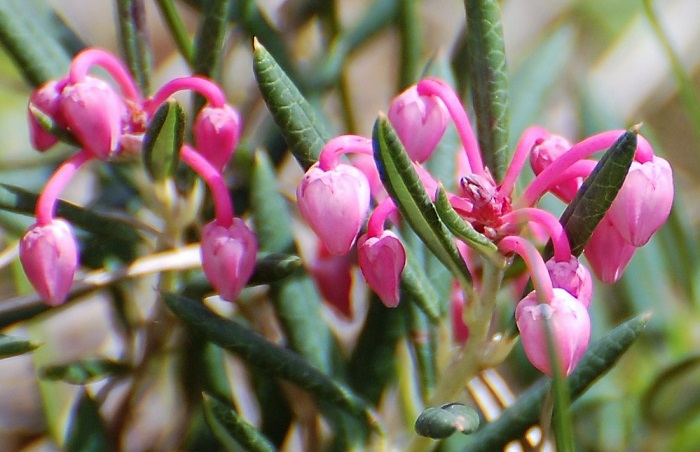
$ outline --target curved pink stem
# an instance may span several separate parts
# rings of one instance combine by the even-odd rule
[[[516,236],[509,236],[504,238],[497,244],[500,251],[505,253],[512,252],[519,254],[525,262],[530,273],[536,293],[539,299],[546,303],[550,303],[554,295],[551,280],[544,261],[535,246],[523,238]]]
[[[37,201],[35,208],[35,213],[38,225],[43,226],[49,224],[53,219],[57,199],[68,183],[83,164],[94,158],[94,153],[85,150],[81,150],[59,166],[46,184]]]
[[[189,145],[185,144],[181,149],[180,156],[183,161],[202,177],[211,190],[214,202],[216,220],[219,225],[226,228],[230,227],[233,223],[233,204],[228,189],[220,172],[215,169],[205,158]]]
[[[341,135],[328,141],[321,151],[319,158],[319,167],[325,171],[331,170],[337,166],[339,157],[345,154],[353,153],[373,155],[372,141],[368,138],[355,135]]]
[[[70,67],[69,76],[70,83],[74,83],[82,81],[87,75],[90,69],[94,66],[99,66],[106,70],[115,80],[119,85],[124,96],[130,100],[137,103],[141,104],[141,96],[135,80],[119,59],[114,56],[110,53],[104,50],[96,48],[89,48],[79,53],[73,60]]]
[[[552,241],[554,250],[554,257],[556,262],[568,261],[571,257],[571,251],[569,241],[562,225],[554,215],[541,209],[533,208],[525,208],[513,211],[501,217],[501,220],[505,223],[516,223],[535,222],[543,226],[546,230]]]
[[[476,174],[481,175],[485,175],[484,167],[480,152],[479,145],[468,117],[460,100],[451,87],[441,80],[433,78],[428,78],[420,81],[417,85],[417,90],[420,95],[432,95],[436,96],[442,100],[454,122],[468,158],[471,169]]]
[[[367,237],[379,237],[384,230],[384,225],[388,216],[398,209],[391,198],[386,198],[380,202],[370,215],[367,226]]]
[[[176,92],[183,90],[190,90],[198,93],[204,96],[212,107],[217,108],[223,108],[226,101],[225,95],[219,86],[209,79],[201,76],[192,76],[173,79],[161,87],[152,98],[146,101],[145,110],[151,116],[161,104]]]
[[[550,135],[547,130],[539,126],[532,126],[525,130],[521,136],[516,147],[513,157],[500,186],[498,189],[498,196],[502,198],[511,195],[515,182],[521,171],[528,157],[530,152],[538,140],[548,139]]]

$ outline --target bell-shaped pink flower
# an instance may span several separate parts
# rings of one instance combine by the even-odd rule
[[[611,220],[609,214],[606,214],[596,228],[584,250],[584,253],[595,275],[604,283],[611,284],[619,280],[637,248],[624,240]]]
[[[118,150],[124,119],[127,114],[127,108],[125,103],[118,93],[106,82],[97,78],[87,76],[81,81],[66,86],[62,92],[61,103],[61,110],[67,125],[84,148],[100,159],[107,160]]]
[[[341,255],[347,253],[351,248],[367,215],[370,199],[370,188],[366,178],[361,171],[349,165],[341,164],[325,172],[316,164],[308,170],[298,186],[296,192],[299,209],[302,215],[329,252],[334,255]]]
[[[358,263],[367,283],[380,298],[384,305],[388,307],[396,307],[400,300],[400,290],[399,290],[401,275],[406,263],[406,256],[405,249],[396,235],[390,231],[385,230],[379,237],[369,237],[365,234],[358,241]]]
[[[592,300],[593,286],[591,275],[584,265],[576,258],[576,257],[573,256],[567,261],[558,262],[553,258],[546,262],[546,267],[549,273],[554,288],[562,288],[572,295],[587,308]]]
[[[416,85],[413,85],[395,98],[390,105],[388,112],[388,117],[397,134],[404,146],[412,161],[422,162],[428,159],[432,154],[444,133],[450,117],[446,107],[438,97],[429,95],[419,95]]]
[[[198,151],[218,170],[222,171],[232,156],[240,136],[241,121],[238,112],[229,105],[224,105],[223,109],[207,106],[202,109],[195,120],[193,128],[193,132]]]
[[[55,80],[51,80],[34,90],[30,97],[29,104],[50,117],[58,124],[64,124],[65,120],[61,117],[60,110],[60,104],[61,94],[58,88],[59,82]],[[50,148],[58,142],[58,138],[49,132],[43,129],[32,113],[28,110],[28,120],[31,144],[37,150],[42,152]]]
[[[354,261],[353,253],[349,253],[341,256],[336,256],[332,255],[320,244],[318,254],[311,264],[310,268],[310,272],[322,296],[334,309],[338,313],[347,320],[352,320],[353,316],[353,309],[351,297],[352,277],[352,269]]]
[[[251,276],[255,268],[257,248],[257,240],[255,234],[251,231],[243,220],[235,217],[230,227],[224,227],[214,221],[206,225],[202,230],[201,249],[202,268],[207,278],[219,294],[221,298],[227,301],[235,301],[237,297]]]
[[[538,369],[549,376],[553,376],[553,371],[549,357],[548,343],[545,322],[548,323],[559,364],[565,377],[570,375],[585,352],[590,341],[590,318],[586,309],[577,299],[563,289],[554,287],[554,295],[550,303],[540,303],[534,290],[518,303],[515,313],[516,321],[521,337],[525,352],[530,362]]]
[[[534,173],[538,175],[554,162],[558,158],[572,147],[571,143],[563,137],[556,135],[551,135],[547,139],[539,140],[532,149],[530,155],[530,163]],[[551,189],[552,193],[564,201],[568,203],[572,201],[583,182],[583,177],[574,177],[556,186]]]
[[[47,304],[51,306],[58,306],[65,301],[73,282],[75,272],[78,265],[78,247],[70,225],[66,221],[59,219],[53,219],[49,224],[41,225],[35,224],[29,228],[22,238],[20,244],[20,260],[26,275],[34,288]]]
[[[652,160],[642,163],[633,160],[625,181],[607,214],[623,239],[635,247],[640,247],[646,244],[654,233],[664,224],[670,213],[673,202],[674,192],[672,171],[670,165],[665,159],[654,156]]]

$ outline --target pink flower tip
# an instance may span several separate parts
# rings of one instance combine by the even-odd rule
[[[584,249],[584,253],[595,275],[603,282],[609,284],[616,282],[621,278],[626,267],[632,258],[636,248],[623,239],[618,230],[613,223],[608,211],[596,228]]]
[[[570,142],[563,137],[556,135],[552,135],[547,138],[542,140],[538,140],[531,150],[530,157],[530,163],[534,173],[538,175],[548,167],[563,154],[570,150],[572,146]],[[583,182],[583,177],[574,177],[556,186],[551,188],[552,193],[567,203],[572,201]]]
[[[53,219],[48,225],[33,224],[20,240],[20,261],[31,284],[46,303],[51,306],[58,306],[65,301],[71,288],[78,263],[78,247],[70,225],[66,221],[59,219]]]
[[[58,124],[63,125],[65,121],[60,113],[60,104],[61,94],[59,88],[59,82],[55,80],[51,80],[34,90],[30,97],[29,104],[53,119]],[[50,148],[58,142],[58,138],[49,132],[43,129],[32,113],[28,110],[28,120],[31,144],[37,150],[42,152]]]
[[[534,290],[518,303],[515,313],[516,322],[521,334],[521,338],[526,355],[531,363],[538,369],[549,376],[553,376],[553,371],[549,357],[548,343],[545,322],[548,322],[553,343],[556,349],[556,356],[563,374],[567,377],[573,371],[585,352],[589,344],[591,327],[588,312],[583,304],[563,289],[555,288],[552,300],[548,303],[540,303]]]
[[[546,262],[546,267],[549,273],[554,288],[562,288],[572,295],[587,308],[588,308],[592,299],[593,289],[592,277],[584,265],[575,257],[571,256],[569,260],[558,262],[553,258]]]
[[[353,245],[358,233],[364,222],[369,208],[370,194],[369,183],[361,171],[349,165],[341,164],[330,170],[324,171],[316,164],[308,170],[298,185],[296,192],[298,204],[301,214],[329,252],[334,255],[341,255],[347,253]]]
[[[193,132],[198,151],[219,171],[223,170],[233,154],[241,133],[241,119],[237,111],[228,104],[221,108],[206,106],[201,110],[194,122]]]
[[[385,231],[378,237],[369,237],[365,234],[358,241],[358,263],[367,283],[380,298],[384,305],[388,307],[396,307],[400,300],[400,286],[401,274],[405,266],[406,260],[405,249],[396,235],[390,231]]]
[[[201,243],[201,250],[202,268],[207,278],[223,300],[230,301],[235,301],[241,291],[251,276],[255,268],[257,248],[257,240],[255,234],[251,231],[243,220],[235,217],[230,227],[224,227],[214,221],[206,225],[203,229]]]
[[[450,117],[446,107],[438,97],[429,95],[420,95],[415,84],[396,97],[392,102],[388,111],[388,117],[411,159],[418,162],[423,162],[431,156],[444,133]]]

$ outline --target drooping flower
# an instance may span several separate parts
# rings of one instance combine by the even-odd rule
[[[59,87],[60,83],[55,80],[50,80],[34,90],[30,97],[29,104],[48,116],[55,122],[60,125],[66,124],[60,113],[61,95]],[[31,144],[37,150],[42,152],[50,148],[58,142],[58,137],[43,129],[29,109],[28,111],[28,120]]]
[[[200,112],[194,122],[193,133],[198,150],[217,170],[222,171],[232,156],[240,136],[240,117],[237,111],[227,104],[220,108],[205,106]]]
[[[614,225],[609,215],[606,214],[596,228],[593,233],[589,241],[584,249],[584,253],[595,275],[604,283],[611,284],[619,280],[622,276],[624,270],[635,252],[636,248],[623,239],[618,230]]]
[[[400,278],[406,262],[406,252],[398,237],[391,231],[385,230],[378,236],[369,237],[365,234],[358,239],[358,262],[363,275],[368,284],[380,298],[386,307],[396,307],[400,300]]]
[[[318,254],[312,262],[309,269],[323,298],[340,314],[347,320],[353,319],[353,309],[351,297],[352,275],[352,271],[354,256],[350,253],[340,256],[332,255],[320,244]]]
[[[554,288],[562,288],[579,300],[587,309],[590,304],[593,293],[593,284],[590,274],[584,265],[575,257],[571,256],[569,260],[563,261],[557,261],[553,258],[546,262],[546,266],[551,278],[552,284]]]

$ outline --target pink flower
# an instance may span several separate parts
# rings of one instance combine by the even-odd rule
[[[466,343],[469,337],[469,330],[468,326],[464,321],[463,315],[465,307],[465,299],[464,292],[458,284],[454,282],[450,297],[451,317],[453,341],[457,344],[462,345]]]
[[[194,123],[193,132],[198,151],[218,170],[222,171],[232,156],[240,136],[240,117],[237,111],[227,104],[222,108],[216,108],[209,106],[204,107],[198,115]]]
[[[624,240],[612,222],[609,214],[606,214],[594,231],[589,241],[584,250],[585,255],[594,273],[599,279],[605,283],[612,284],[620,279],[627,265],[631,259],[636,249],[635,247]]]
[[[438,97],[429,95],[419,95],[416,85],[413,85],[395,98],[390,105],[388,112],[388,117],[411,159],[418,162],[423,162],[430,157],[445,132],[449,118],[449,114],[444,104]]]
[[[60,113],[60,104],[61,94],[58,88],[59,81],[51,80],[34,90],[30,97],[29,104],[35,107],[39,110],[53,119],[57,124],[61,125],[66,124]],[[28,118],[30,138],[33,147],[38,151],[42,152],[50,148],[58,142],[58,138],[49,132],[43,129],[32,113],[29,110]]]
[[[341,164],[327,171],[322,170],[317,164],[309,169],[297,187],[296,193],[300,212],[310,226],[330,253],[334,255],[341,255],[347,253],[353,245],[369,209],[370,191],[368,182],[364,175],[357,169],[349,165]]]
[[[673,202],[674,192],[672,171],[668,162],[662,158],[654,156],[652,160],[642,163],[633,160],[625,181],[607,214],[622,238],[631,245],[638,247],[645,245],[651,237],[665,222],[669,215]]]
[[[227,301],[235,301],[240,292],[248,281],[254,270],[256,261],[257,245],[256,237],[241,218],[234,218],[230,227],[222,227],[216,220],[206,225],[202,230],[201,248],[202,268],[207,278],[218,292],[221,298]]]
[[[363,275],[367,283],[381,299],[386,307],[396,307],[400,300],[400,293],[399,289],[401,276],[406,260],[406,254],[403,246],[395,234],[386,230],[378,237],[368,237],[364,235],[358,240],[358,261]]]
[[[549,326],[558,361],[565,376],[570,375],[585,352],[590,339],[590,319],[586,308],[575,298],[563,289],[555,288],[553,297],[549,304],[540,303],[534,290],[518,303],[515,314],[518,327],[520,331],[524,350],[530,362],[538,369],[551,377],[553,373],[549,357],[548,345],[545,322],[549,321]]]
[[[553,162],[572,147],[571,143],[563,137],[556,135],[551,135],[546,139],[538,140],[532,149],[530,155],[530,163],[535,175],[539,175],[543,171]],[[583,177],[574,177],[556,186],[551,189],[552,193],[567,203],[571,202],[579,189],[583,182]]]
[[[311,264],[310,271],[322,296],[338,313],[348,320],[353,319],[353,308],[351,300],[352,273],[352,269],[354,258],[351,252],[341,256],[336,256],[330,255],[326,249],[321,245],[318,255]]]
[[[590,304],[592,298],[593,286],[592,279],[587,269],[579,261],[576,257],[572,256],[568,261],[556,262],[554,258],[546,262],[546,266],[549,273],[554,288],[561,288],[565,290],[576,298],[587,308]]]
[[[105,81],[88,76],[81,81],[65,87],[62,93],[61,102],[61,109],[67,125],[84,148],[100,159],[108,161],[118,149],[119,141],[122,133],[123,121],[127,114],[127,108],[124,102],[117,92]]]
[[[53,219],[49,224],[41,225],[35,224],[31,226],[22,238],[20,244],[20,261],[31,284],[47,304],[51,306],[58,306],[65,301],[73,282],[75,272],[78,265],[78,248],[70,224],[60,219]]]

